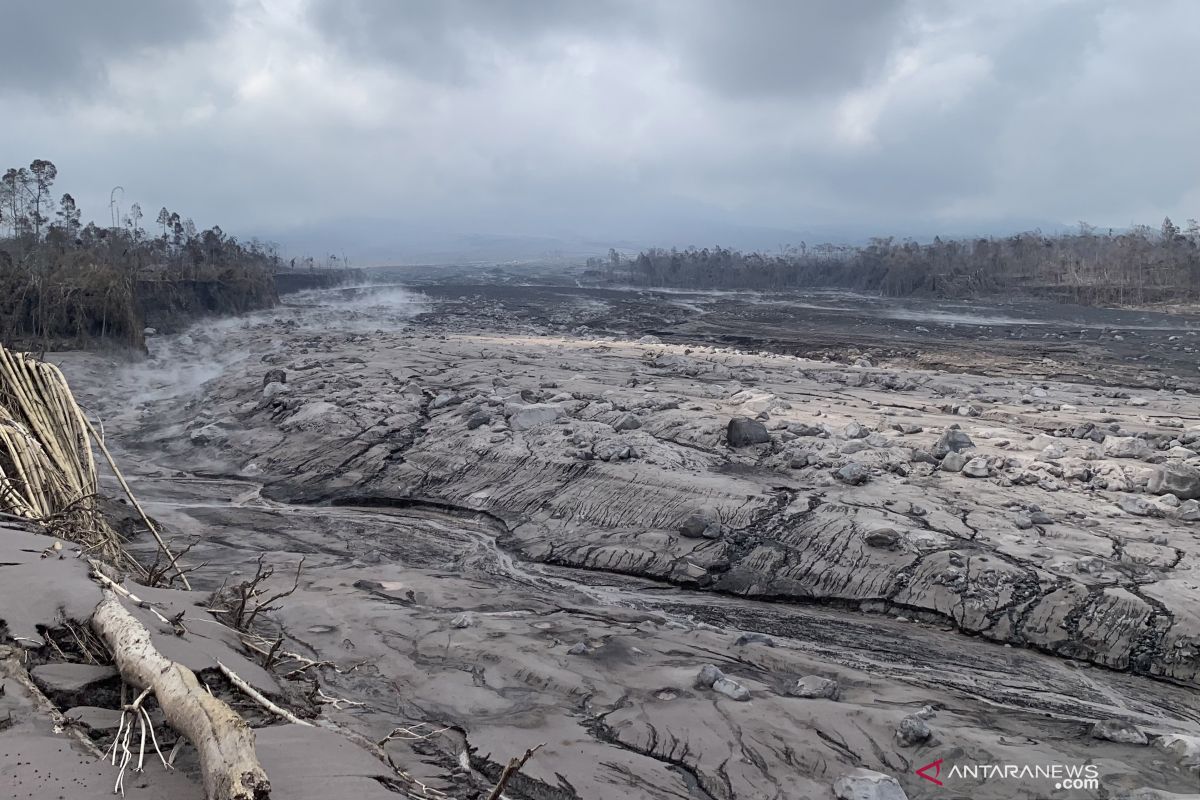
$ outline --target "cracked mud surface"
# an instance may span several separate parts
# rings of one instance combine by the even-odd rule
[[[836,777],[859,766],[894,775],[910,796],[1085,797],[1032,779],[932,787],[912,772],[925,763],[1097,763],[1106,797],[1144,786],[1183,794],[1200,790],[1194,769],[1161,748],[1089,738],[1095,720],[1127,719],[1149,735],[1200,735],[1197,659],[1200,635],[1196,526],[1186,509],[1145,490],[1156,469],[1193,464],[1200,405],[1188,392],[1189,322],[1155,332],[1150,364],[1115,366],[1112,326],[1058,365],[1022,337],[910,330],[890,356],[878,348],[889,329],[820,320],[824,341],[842,361],[726,349],[736,297],[678,320],[655,298],[575,292],[476,286],[431,288],[417,303],[400,293],[330,293],[293,307],[152,340],[153,359],[136,366],[111,365],[95,355],[63,358],[78,395],[100,413],[145,506],[179,539],[199,536],[197,588],[214,588],[266,551],[283,574],[304,555],[302,585],[277,615],[296,648],[354,671],[324,671],[328,692],[366,705],[331,714],[376,740],[401,725],[441,732],[416,742],[391,741],[393,758],[431,785],[463,794],[532,744],[547,742],[511,789],[526,797],[827,798]],[[972,439],[959,472],[943,470],[936,444],[954,424]],[[760,422],[770,441],[731,448],[726,426],[735,416]],[[693,683],[709,663],[750,693],[743,702]],[[908,746],[893,736],[902,719],[923,712],[933,735]],[[837,680],[837,698],[793,696],[804,675]],[[950,354],[989,375],[931,371]],[[1071,320],[1022,327],[1062,336]],[[743,308],[752,327],[761,302]]]

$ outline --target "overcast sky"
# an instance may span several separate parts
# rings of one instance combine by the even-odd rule
[[[109,189],[120,183],[152,220],[160,205],[246,236],[259,232],[295,247],[319,246],[382,259],[411,251],[405,243],[469,233],[708,245],[741,226],[802,232],[994,231],[1085,219],[1104,227],[1200,216],[1200,110],[1194,82],[1200,73],[1200,1],[953,0],[407,0],[0,0],[1,167],[47,157],[60,167],[59,189],[73,192],[89,217],[107,221]]]

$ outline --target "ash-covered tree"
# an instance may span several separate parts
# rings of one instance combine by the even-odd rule
[[[139,240],[141,236],[140,220],[143,218],[143,213],[139,203],[134,202],[132,205],[126,219],[132,236],[135,241]]]
[[[68,193],[64,193],[59,201],[55,222],[51,224],[47,234],[47,242],[61,250],[70,247],[79,239],[81,227],[81,213],[72,195]]]
[[[49,214],[53,211],[53,200],[50,192],[57,175],[57,169],[52,162],[42,159],[35,159],[30,165],[29,171],[32,177],[32,195],[30,199],[30,206],[29,215],[35,238],[40,238],[42,229],[50,220]]]
[[[28,232],[31,228],[27,210],[27,206],[31,193],[32,177],[26,168],[8,168],[0,179],[0,202],[5,208],[8,226],[14,239]]]

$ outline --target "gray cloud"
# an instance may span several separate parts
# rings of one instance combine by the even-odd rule
[[[112,61],[147,49],[160,50],[191,40],[211,36],[231,8],[225,0],[174,0],[167,2],[152,0],[37,0],[33,2],[10,0],[0,11],[0,30],[4,31],[0,55],[0,92],[88,92],[106,80],[108,66]]]
[[[353,57],[371,58],[431,80],[455,84],[482,79],[488,71],[499,67],[498,56],[516,53],[524,58],[551,59],[562,54],[547,46],[547,39],[557,35],[594,36],[628,35],[639,31],[638,22],[647,23],[646,6],[633,0],[560,0],[548,4],[519,0],[418,0],[400,3],[375,0],[315,0],[309,7],[310,20],[323,34]]]
[[[853,88],[879,72],[907,33],[905,14],[907,5],[903,0],[881,0],[865,3],[825,0],[798,3],[793,0],[758,0],[746,3],[733,3],[717,0],[672,3],[669,22],[664,27],[668,40],[676,38],[686,70],[698,81],[727,96],[738,98],[772,96],[783,98]]]
[[[30,32],[0,52],[0,100],[13,124],[0,127],[0,149],[14,165],[44,156],[59,164],[61,188],[75,194],[87,213],[106,220],[109,187],[119,184],[152,215],[160,204],[243,234],[264,233],[299,246],[402,256],[476,234],[673,244],[756,241],[772,248],[783,237],[948,231],[1004,232],[1009,225],[1071,223],[1082,218],[1103,226],[1200,216],[1200,108],[1188,101],[1187,77],[1200,71],[1200,50],[1193,46],[1200,8],[1189,0],[1142,3],[1025,0],[988,4],[943,0],[883,0],[873,3],[694,0],[598,0],[594,2],[295,0],[99,4],[81,1],[4,5],[2,27]]]

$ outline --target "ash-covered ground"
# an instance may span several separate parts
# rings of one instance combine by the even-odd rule
[[[61,358],[80,399],[101,417],[138,495],[179,544],[195,539],[196,588],[210,589],[251,572],[260,553],[285,576],[304,557],[299,589],[276,614],[293,648],[338,666],[323,670],[324,691],[348,702],[325,713],[378,741],[399,726],[415,732],[387,742],[392,758],[429,785],[463,797],[479,791],[511,756],[545,743],[509,788],[515,798],[889,798],[1167,797],[1200,794],[1200,578],[1196,575],[1200,432],[1197,317],[1031,305],[896,303],[841,294],[674,293],[462,283],[337,291],[303,296],[277,310],[152,338],[147,361],[128,365],[92,355]],[[1096,785],[1062,789],[1046,776],[954,778],[953,766],[994,765],[1095,767]],[[940,787],[914,771],[940,759]]]

